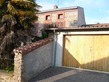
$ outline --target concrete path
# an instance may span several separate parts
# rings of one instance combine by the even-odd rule
[[[109,82],[109,73],[102,73],[89,71],[77,69],[72,68],[60,67],[51,67],[47,69],[35,77],[30,80],[29,82]]]

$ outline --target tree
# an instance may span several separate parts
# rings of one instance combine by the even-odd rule
[[[17,47],[21,46],[22,42],[25,45],[27,42],[28,38],[30,34],[31,33],[27,31],[30,31],[33,26],[33,22],[36,20],[37,20],[36,14],[39,10],[38,9],[40,6],[34,1],[36,0],[0,0],[0,57],[10,58],[12,54],[14,48],[18,48]]]

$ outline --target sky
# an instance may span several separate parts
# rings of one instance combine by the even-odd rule
[[[86,23],[89,24],[104,23],[109,23],[109,0],[36,0],[37,3],[43,7],[39,9],[42,10],[53,9],[54,4],[55,5],[58,5],[59,8],[65,7],[78,6],[85,8],[84,9]]]

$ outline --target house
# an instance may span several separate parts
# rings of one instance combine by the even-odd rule
[[[41,31],[39,31],[43,28],[49,27],[50,25],[58,27],[59,28],[52,28],[48,29],[48,31],[51,35],[52,34],[54,42],[53,43],[53,65],[56,66],[64,66],[80,68],[87,69],[103,71],[108,71],[109,73],[109,41],[108,43],[109,35],[109,24],[99,24],[101,23],[93,24],[86,24],[85,21],[84,12],[83,8],[82,8],[78,6],[75,7],[59,8],[56,6],[54,6],[54,9],[50,10],[43,11],[37,14],[38,18],[39,16],[37,23],[36,21],[37,34],[40,35],[41,35]]]
[[[51,26],[50,25],[60,28],[67,28],[75,26],[79,26],[87,24],[85,23],[84,10],[83,8],[78,6],[69,7],[61,8],[57,8],[59,7],[55,5],[54,8],[54,9],[42,11],[37,14],[38,17],[38,21],[35,22],[36,31],[37,35],[39,35],[40,37],[41,33],[41,29],[44,28]]]

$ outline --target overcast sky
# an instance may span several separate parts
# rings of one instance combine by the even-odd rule
[[[79,6],[84,8],[86,22],[87,24],[98,23],[109,23],[109,0],[36,0],[37,3],[42,6],[41,10],[53,9],[53,7],[55,4],[58,5],[59,8],[66,7],[75,6]]]

